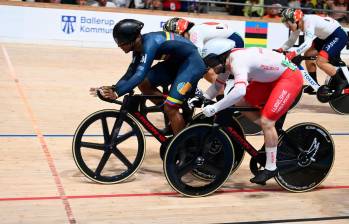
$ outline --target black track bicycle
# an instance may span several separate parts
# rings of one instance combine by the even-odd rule
[[[132,176],[138,170],[142,163],[146,150],[146,146],[145,135],[141,127],[142,126],[163,145],[160,148],[160,154],[164,154],[165,147],[169,140],[173,135],[170,129],[168,119],[163,111],[163,104],[159,105],[151,106],[147,104],[149,100],[165,100],[162,96],[135,94],[132,92],[124,96],[123,101],[115,100],[110,100],[103,98],[101,94],[97,92],[100,99],[107,102],[116,104],[121,106],[119,110],[113,109],[106,109],[98,111],[86,117],[80,124],[75,132],[72,147],[73,158],[78,168],[85,176],[93,181],[105,184],[112,184],[121,182]],[[188,125],[202,123],[212,122],[213,118],[207,118],[201,114],[192,117],[193,111],[184,106],[181,112]],[[237,157],[234,167],[237,168],[240,164],[244,155],[244,151],[236,145]],[[154,115],[158,118],[162,117],[163,124],[159,127],[161,123],[156,125],[148,117],[149,114],[160,113]],[[243,132],[241,127],[234,118],[231,118],[231,125],[236,124],[236,130],[243,136]],[[210,178],[204,173],[198,172],[197,176],[204,178]]]
[[[250,165],[250,169],[253,174],[257,174],[261,168],[265,166],[265,151],[263,146],[260,150],[257,150],[227,122],[226,118],[236,111],[254,111],[258,110],[257,108],[245,107],[232,107],[218,112],[212,123],[195,124],[187,127],[174,137],[168,145],[164,159],[164,172],[167,180],[173,189],[183,195],[191,197],[196,197],[205,196],[211,194],[221,187],[234,171],[234,164],[236,157],[236,148],[233,146],[237,145],[251,155]],[[277,121],[276,126],[279,136],[277,163],[278,172],[275,179],[280,186],[288,191],[297,192],[304,192],[309,191],[321,184],[329,173],[334,161],[334,145],[332,137],[324,128],[317,124],[308,122],[297,124],[285,130],[282,129],[286,114]],[[203,171],[210,179],[197,178],[195,170]]]

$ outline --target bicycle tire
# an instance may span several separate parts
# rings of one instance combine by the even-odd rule
[[[348,115],[349,113],[349,94],[344,94],[336,98],[329,101],[329,104],[332,109],[337,113],[343,115]],[[329,84],[330,86],[331,81],[332,83],[332,78],[330,78],[329,80]],[[349,88],[348,84],[346,88]]]
[[[244,158],[245,154],[245,150],[231,138],[231,142],[232,142],[234,146],[235,158],[234,166],[231,174],[235,172],[240,166]],[[201,112],[193,116],[192,120],[189,125],[191,125],[201,123],[212,124],[213,122],[214,117],[207,117]],[[246,138],[242,127],[240,123],[233,116],[232,115],[231,120],[228,121],[229,125],[227,126],[234,128],[240,136],[241,136],[245,139]],[[211,179],[209,178],[208,178],[203,175],[198,174],[198,177],[200,178],[207,179]],[[224,129],[221,130],[225,131]]]
[[[212,125],[206,124],[196,124],[191,126],[187,127],[174,137],[170,143],[167,149],[164,160],[164,170],[165,176],[168,182],[173,189],[184,196],[193,197],[202,197],[213,193],[222,186],[229,177],[234,163],[234,147],[230,140],[229,136],[225,132],[220,129],[212,136]],[[210,170],[214,172],[215,178],[208,182],[192,176],[192,170],[204,166],[208,166]],[[220,141],[221,148],[215,148],[212,143],[215,140]],[[219,156],[221,159],[219,163],[213,163],[215,156]],[[204,140],[207,143],[201,148]],[[208,151],[215,150],[215,154]]]
[[[142,163],[145,153],[145,138],[141,128],[136,119],[129,114],[127,114],[120,128],[120,133],[125,133],[118,136],[118,140],[120,140],[115,147],[106,146],[110,143],[111,134],[109,130],[113,130],[114,126],[110,129],[109,124],[115,124],[121,113],[117,110],[106,109],[95,112],[84,119],[78,127],[74,135],[72,150],[74,160],[78,168],[86,177],[95,182],[105,184],[112,184],[124,181],[133,175],[138,169]],[[129,146],[136,140],[136,149]]]
[[[335,155],[333,139],[326,129],[315,123],[301,123],[293,126],[286,130],[284,134],[280,136],[278,145],[277,160],[278,173],[275,177],[278,184],[285,189],[292,192],[304,192],[312,190],[323,182],[328,175],[334,162],[334,155]]]

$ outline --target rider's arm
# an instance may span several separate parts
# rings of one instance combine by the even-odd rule
[[[233,72],[235,79],[235,85],[233,89],[226,95],[225,95],[223,99],[212,105],[214,106],[216,112],[220,111],[233,105],[240,101],[245,95],[246,93],[246,88],[248,84],[248,73],[247,69],[243,68],[235,68],[234,70],[233,68]],[[238,67],[236,66],[232,65],[235,67]]]
[[[218,74],[217,78],[213,84],[208,88],[204,94],[204,97],[208,99],[212,99],[216,97],[222,88],[224,88],[226,80],[228,79],[230,73],[220,73],[222,74]]]
[[[149,50],[151,49],[144,46],[144,50],[141,54],[140,57],[139,62],[134,70],[135,71],[126,77],[129,79],[123,79],[119,81],[116,85],[116,86],[115,90],[118,96],[121,96],[129,92],[142,82],[146,76],[146,75],[150,68],[155,56],[155,49]]]
[[[304,43],[303,43],[297,48],[295,50],[296,55],[299,55],[304,52],[312,46],[312,43],[315,38],[316,38],[315,33],[315,28],[313,24],[304,24],[305,28],[304,29]]]
[[[300,34],[300,31],[298,30],[294,32],[291,32],[289,39],[283,44],[281,48],[284,50],[287,50],[293,46],[297,40]]]
[[[137,63],[139,63],[139,61],[136,56],[133,56],[132,61],[132,62],[129,66],[126,72],[122,77],[115,85],[115,89],[117,90],[121,88],[121,86],[125,85],[130,78],[134,73],[137,66]]]

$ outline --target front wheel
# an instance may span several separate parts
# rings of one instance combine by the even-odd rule
[[[334,160],[334,155],[335,153],[333,140],[327,130],[315,123],[301,123],[291,127],[283,133],[279,140],[277,155],[277,166],[279,171],[275,178],[280,186],[292,192],[302,192],[309,191],[321,184],[325,179],[331,170]]]
[[[197,124],[186,128],[176,135],[169,145],[166,152],[164,160],[164,171],[167,181],[174,190],[186,196],[195,197],[205,196],[211,194],[221,187],[229,177],[233,167],[234,161],[234,149],[229,137],[225,132],[220,129],[214,130],[214,126],[207,124]],[[213,174],[213,178],[208,180],[203,180],[192,175],[194,170],[199,168],[202,168],[209,171]]]
[[[120,124],[119,127],[115,127],[120,116],[120,112],[116,110],[101,110],[90,115],[80,124],[75,133],[72,147],[72,151],[75,163],[81,172],[88,178],[98,183],[109,184],[117,183],[125,180],[134,174],[140,166],[144,158],[145,152],[145,138],[141,128],[134,118],[128,114]],[[113,143],[111,137],[117,128],[120,128],[116,141]]]

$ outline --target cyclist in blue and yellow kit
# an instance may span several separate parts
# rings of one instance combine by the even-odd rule
[[[188,40],[176,34],[167,32],[152,32],[141,35],[140,32],[144,25],[142,22],[132,19],[125,19],[118,22],[113,29],[113,36],[118,46],[126,53],[133,51],[133,59],[127,71],[121,79],[112,87],[103,87],[101,92],[104,97],[111,99],[115,99],[129,92],[141,83],[146,82],[156,91],[156,87],[172,85],[165,102],[164,110],[170,120],[172,131],[175,134],[185,127],[185,122],[179,110],[181,105],[187,98],[189,93],[195,90],[198,82],[203,76],[206,71],[206,67],[198,52],[196,47]],[[154,60],[165,60],[158,63],[152,67],[151,66]],[[91,92],[96,91],[96,88],[91,88]]]

